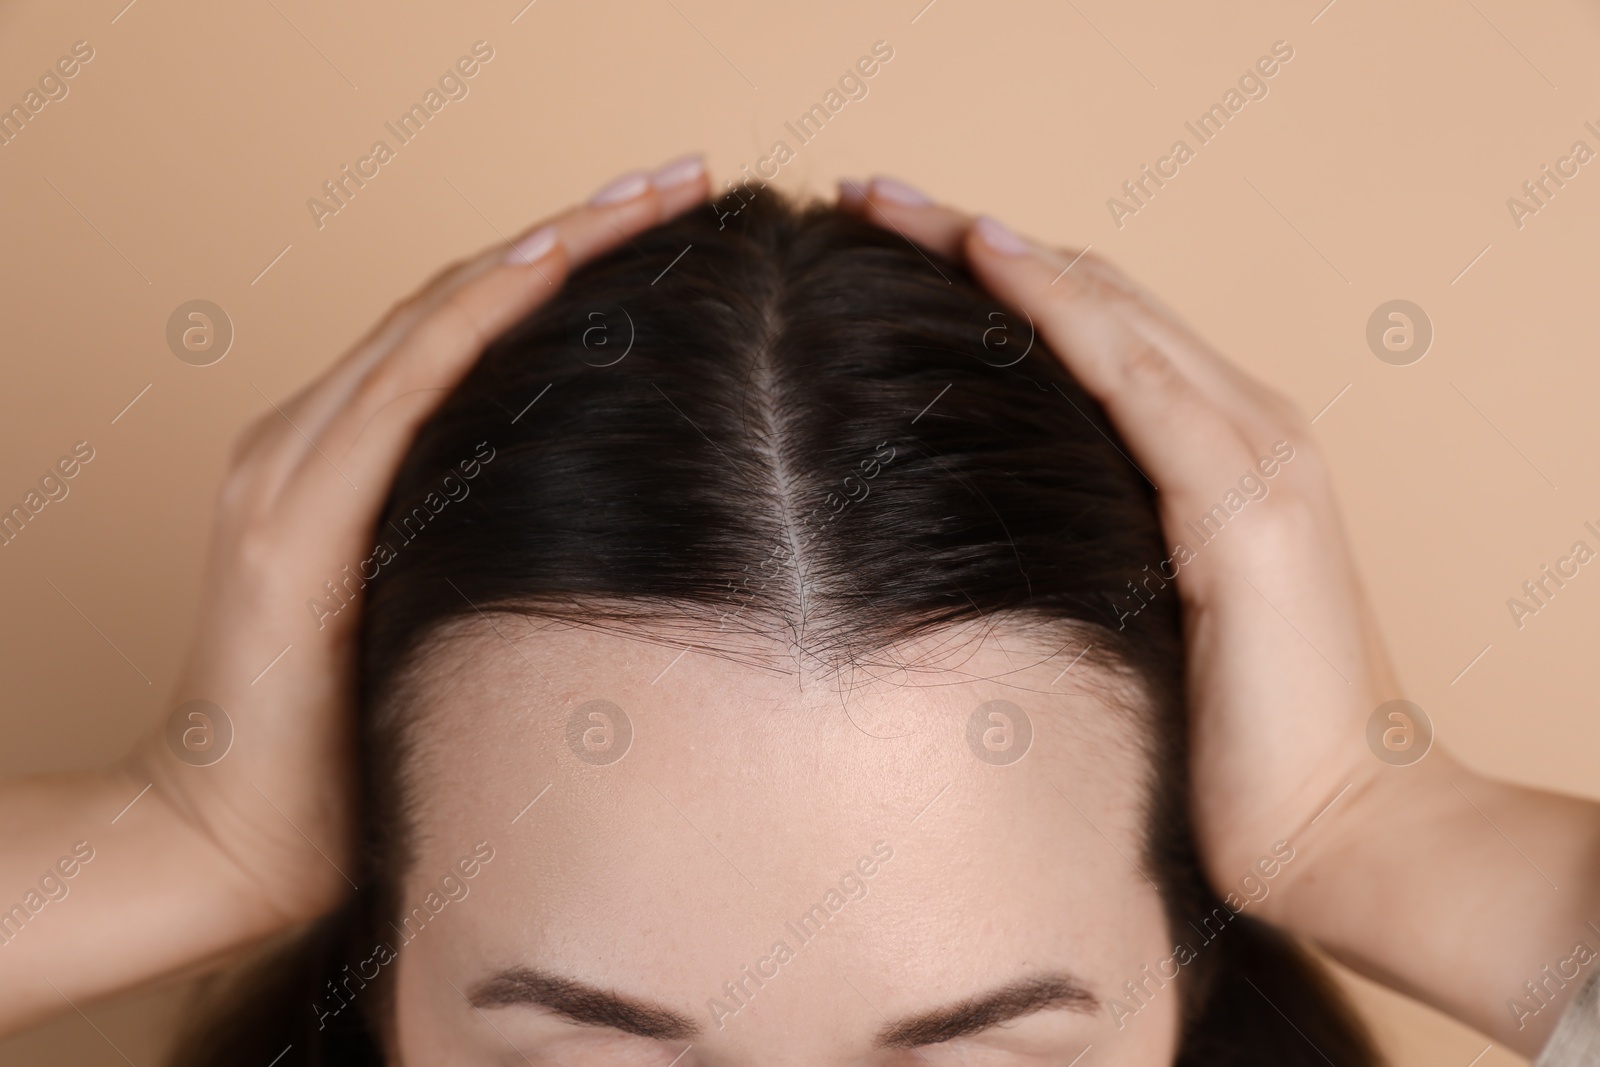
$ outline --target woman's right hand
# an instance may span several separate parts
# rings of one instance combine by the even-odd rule
[[[1345,539],[1331,483],[1307,423],[1291,403],[1223,360],[1161,303],[1099,257],[1025,241],[1000,224],[937,205],[899,182],[841,186],[841,205],[968,266],[995,297],[1024,314],[1085,389],[1103,405],[1139,468],[1153,482],[1172,560],[1163,567],[1182,601],[1190,709],[1191,811],[1203,862],[1213,888],[1257,916],[1307,936],[1365,974],[1429,1002],[1528,1055],[1538,1050],[1572,988],[1530,1015],[1507,1009],[1544,965],[1571,958],[1575,941],[1595,938],[1584,920],[1600,914],[1600,805],[1508,785],[1477,776],[1437,746],[1418,762],[1397,766],[1368,744],[1368,723],[1384,702],[1403,696]],[[1196,531],[1206,516],[1220,532]],[[1166,596],[1157,579],[1147,592]]]
[[[163,724],[109,773],[13,780],[0,789],[0,823],[21,828],[0,853],[5,885],[38,879],[67,844],[80,837],[94,850],[94,863],[72,885],[72,902],[44,913],[6,945],[0,976],[0,1032],[79,997],[103,994],[173,970],[328,911],[354,886],[356,603],[340,609],[332,587],[354,602],[359,565],[371,556],[381,507],[413,436],[491,340],[550,297],[573,267],[708,199],[708,179],[697,157],[619,178],[585,204],[445,270],[393,309],[333,367],[290,399],[275,403],[240,436],[222,484],[206,558],[197,630],[169,706],[207,700],[225,715]],[[231,726],[231,747],[211,749]]]
[[[172,804],[227,857],[268,906],[290,921],[317,915],[352,885],[354,691],[358,610],[338,608],[363,585],[355,576],[372,553],[379,510],[415,432],[473,364],[486,344],[551,296],[573,266],[706,199],[709,185],[697,160],[687,160],[659,180],[639,171],[613,183],[593,201],[534,228],[516,244],[502,243],[446,269],[397,306],[334,366],[290,400],[276,404],[244,432],[236,447],[220,494],[206,567],[198,632],[174,694],[173,705],[200,698],[221,706],[237,733],[231,751],[217,764],[199,768],[177,758],[165,735],[150,736],[135,756],[129,772],[155,782],[159,801]]]

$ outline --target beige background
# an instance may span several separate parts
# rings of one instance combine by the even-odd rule
[[[1519,231],[1505,199],[1600,126],[1600,14],[1574,0],[1532,6],[1509,0],[1258,0],[1224,4],[922,0],[756,4],[703,0],[423,3],[151,0],[16,0],[0,7],[0,104],[9,105],[79,39],[97,55],[0,155],[0,505],[18,501],[55,459],[86,438],[97,457],[0,557],[0,774],[85,766],[112,759],[159,718],[191,624],[211,499],[230,440],[246,420],[298,387],[435,267],[578,198],[622,170],[705,148],[719,180],[766,153],[873,41],[888,40],[895,57],[778,178],[786,189],[826,192],[838,176],[885,172],[1059,242],[1090,243],[1149,283],[1234,359],[1293,395],[1319,422],[1363,566],[1413,697],[1433,716],[1440,738],[1473,763],[1505,776],[1600,797],[1600,724],[1589,711],[1600,676],[1600,568],[1588,568],[1519,632],[1505,602],[1599,518],[1593,252],[1600,229],[1600,162],[1590,164]],[[0,1064],[158,1064],[185,987],[168,985],[90,1006],[0,1044]],[[480,38],[496,51],[470,88],[319,231],[304,204]],[[1256,100],[1120,230],[1104,201],[1170,144],[1278,39],[1296,52]],[[1397,1063],[1466,1067],[1487,1040],[1395,996],[1356,984]],[[197,296],[222,305],[238,332],[228,357],[205,369],[179,362],[163,339],[168,313]],[[1368,314],[1399,296],[1423,306],[1437,331],[1430,353],[1412,367],[1382,364],[1364,342]],[[1481,1067],[1519,1062],[1496,1046]]]

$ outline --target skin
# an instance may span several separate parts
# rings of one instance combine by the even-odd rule
[[[1367,720],[1382,702],[1405,696],[1351,558],[1328,473],[1305,420],[1292,403],[1228,364],[1159,302],[1100,257],[1020,239],[1002,225],[935,204],[881,195],[878,185],[845,182],[840,195],[845,206],[930,248],[967,261],[987,289],[1032,317],[1041,335],[1112,418],[1134,459],[1154,483],[1168,543],[1195,540],[1184,526],[1204,514],[1278,441],[1290,442],[1296,457],[1280,469],[1270,493],[1178,571],[1177,589],[1183,603],[1191,706],[1192,810],[1203,861],[1218,892],[1236,884],[1271,840],[1288,839],[1305,854],[1262,906],[1261,917],[1313,941],[1366,976],[1427,1002],[1527,1056],[1538,1052],[1579,983],[1552,984],[1538,1013],[1517,1015],[1507,1001],[1528,996],[1523,984],[1572,955],[1577,941],[1600,945],[1589,919],[1600,920],[1600,804],[1492,780],[1461,764],[1439,744],[1413,766],[1395,767],[1376,759],[1364,740]]]
[[[1140,869],[1146,760],[1141,747],[1142,711],[1087,674],[1050,686],[1072,654],[1031,648],[1016,637],[939,634],[940,646],[894,649],[906,669],[864,670],[845,678],[794,674],[698,653],[683,656],[666,642],[502,618],[472,625],[442,645],[416,685],[416,861],[401,894],[408,912],[480,841],[495,851],[459,898],[397,945],[394,1059],[401,1064],[882,1065],[920,1063],[1026,1067],[1067,1064],[1091,1045],[1104,1063],[1170,1064],[1176,1040],[1177,986],[1169,984],[1132,1018],[1109,1010],[1123,983],[1172,953],[1158,893]],[[522,970],[560,978],[677,1017],[673,1025],[632,1033],[565,1015],[556,997],[515,1000],[493,976]],[[632,743],[618,762],[596,767],[576,758],[562,737],[572,709],[597,696],[617,703],[632,722]],[[1021,760],[998,766],[977,759],[966,738],[967,720],[980,705],[1002,697],[1025,709],[1036,731]],[[1021,1003],[962,1037],[928,1018],[962,1003],[1053,982],[1053,995]],[[803,940],[793,924],[852,872],[833,917]],[[769,975],[743,1006],[723,989],[749,966]],[[885,1036],[899,1024],[902,1048]]]
[[[529,230],[553,224],[560,240],[532,264],[499,244],[445,269],[401,303],[322,376],[247,427],[234,448],[217,502],[194,641],[171,694],[170,708],[197,697],[216,702],[234,722],[235,743],[223,760],[203,769],[184,763],[167,747],[162,723],[123,761],[105,770],[29,777],[0,783],[0,882],[9,905],[82,839],[96,855],[73,879],[67,899],[46,906],[0,952],[0,1033],[77,1003],[217,958],[331,909],[350,889],[354,795],[351,757],[357,612],[345,611],[318,625],[305,603],[344,568],[366,558],[381,502],[416,429],[473,363],[486,341],[553,295],[572,267],[705,200],[710,187],[703,172],[667,189],[646,181],[630,200],[573,208]],[[253,680],[289,643],[295,647],[254,685]]]
[[[1232,888],[1278,838],[1293,841],[1299,854],[1257,912],[1380,981],[1414,995],[1525,1054],[1536,1054],[1577,984],[1568,982],[1534,1017],[1517,1019],[1506,1002],[1583,940],[1598,944],[1587,920],[1600,917],[1600,805],[1486,779],[1436,746],[1419,764],[1394,769],[1365,746],[1365,722],[1379,702],[1404,694],[1351,562],[1328,477],[1303,419],[1289,403],[1229,365],[1151,296],[1098,257],[1019,240],[949,208],[849,182],[840,203],[927,247],[964,260],[996,297],[1027,315],[1081,383],[1103,404],[1136,462],[1156,486],[1163,521],[1173,542],[1280,439],[1295,449],[1268,495],[1176,574],[1188,642],[1194,820],[1206,869],[1219,892]],[[225,707],[236,727],[234,750],[211,768],[179,762],[157,731],[126,760],[104,771],[31,777],[0,783],[0,901],[18,899],[80,839],[95,848],[64,899],[49,904],[0,950],[0,1033],[86,999],[210,962],[328,910],[348,892],[354,610],[315,626],[303,602],[364,552],[384,491],[414,432],[493,335],[540,303],[577,263],[706,198],[709,183],[702,174],[669,189],[641,183],[636,196],[559,215],[559,243],[535,263],[505,263],[503,245],[447,270],[396,309],[327,374],[249,428],[237,447],[218,502],[196,640],[170,704],[201,696]],[[434,832],[443,845],[418,869],[442,871],[477,841],[564,832],[587,883],[516,866],[512,846],[483,869],[471,902],[441,916],[479,947],[479,959],[441,959],[422,969],[423,938],[401,954],[402,987],[442,1034],[472,1021],[547,1026],[526,1008],[445,1009],[428,975],[476,980],[489,967],[545,959],[692,1014],[672,983],[673,968],[695,968],[694,988],[759,947],[772,921],[886,833],[828,806],[812,840],[727,782],[739,819],[718,819],[703,775],[676,784],[661,764],[648,779],[714,840],[758,854],[793,836],[815,878],[790,882],[765,862],[753,877],[774,903],[751,901],[657,801],[643,842],[660,856],[695,856],[694,876],[665,862],[617,872],[587,842],[609,829],[553,792],[512,828],[501,796]],[[813,972],[847,974],[888,1017],[938,1006],[932,992],[975,988],[976,972],[913,970],[915,988],[898,980],[916,959],[954,966],[930,948],[940,937],[913,924],[859,922],[850,911],[851,935],[789,964],[783,986],[744,1013],[720,1063],[788,1056],[777,1033],[810,1043],[842,1021],[835,1047],[804,1046],[823,1060],[873,1056],[870,1017]],[[959,915],[1005,915],[1004,930],[1029,929],[982,977],[1008,979],[1044,948],[1102,983],[1116,970],[1105,959],[1049,938],[1063,912],[1041,919],[1049,893],[1072,885],[1074,902],[1112,907],[1070,869],[1034,871],[1014,902],[957,862],[975,848],[1000,869],[1016,861],[977,823],[938,873],[971,902]],[[731,920],[680,907],[643,931],[625,973],[599,975],[577,945],[536,936],[559,922],[601,937],[572,886],[662,886],[689,900],[691,877],[716,878]],[[756,734],[692,739],[643,701],[639,751],[601,776],[580,767],[603,812],[656,797],[627,776],[668,750],[691,762],[745,735],[763,752],[798,735],[801,705],[786,688],[787,704]],[[859,914],[900,888],[917,907],[955,910],[926,874],[920,842],[910,839]],[[981,797],[1002,820],[1055,760],[1065,773],[1070,745],[1010,767],[1009,787]],[[549,882],[552,913],[494,926],[522,878]],[[885,693],[873,719],[949,721],[953,707]],[[457,797],[506,778],[460,767],[438,783],[438,820]],[[617,648],[585,693],[623,692],[638,653]],[[892,764],[866,765],[885,793],[868,800],[888,811],[905,810],[891,790],[912,785]],[[673,684],[706,684],[707,707],[739,687],[706,664]],[[1089,1016],[1053,1010],[1018,1026],[1089,1026]],[[254,686],[260,668],[292,641],[294,649]],[[497,734],[478,743],[489,754],[508,741]]]

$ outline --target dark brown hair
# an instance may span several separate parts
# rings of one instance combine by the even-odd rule
[[[1161,888],[1171,937],[1196,951],[1182,978],[1181,1065],[1374,1065],[1380,1060],[1320,966],[1289,938],[1225,906],[1202,877],[1188,820],[1182,634],[1175,590],[1149,583],[1151,568],[1166,555],[1152,488],[1126,458],[1108,421],[1026,323],[986,295],[964,269],[832,207],[797,208],[769,189],[747,186],[578,270],[554,299],[499,339],[418,436],[396,481],[377,536],[406,539],[365,590],[361,658],[364,812],[362,892],[256,971],[243,997],[191,1034],[179,1063],[192,1067],[253,1062],[292,1046],[280,1065],[378,1063],[387,1007],[382,988],[320,1030],[312,1003],[388,930],[407,861],[405,671],[442,624],[483,611],[524,612],[601,626],[693,627],[701,643],[730,655],[776,639],[824,667],[857,662],[899,640],[955,623],[1026,619],[1063,635],[1091,633],[1099,668],[1137,681],[1151,742],[1146,867]],[[439,504],[441,485],[491,449],[461,497]]]

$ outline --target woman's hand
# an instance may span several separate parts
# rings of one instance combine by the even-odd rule
[[[332,368],[292,398],[272,405],[238,440],[222,486],[205,565],[198,629],[169,706],[202,699],[221,708],[234,736],[222,758],[209,763],[208,740],[227,733],[222,721],[187,720],[192,751],[169,736],[166,722],[109,774],[9,782],[0,796],[0,816],[18,815],[28,834],[0,853],[0,872],[35,880],[76,837],[90,841],[98,856],[74,884],[69,917],[47,911],[5,947],[0,988],[0,1030],[62,1003],[44,977],[65,997],[101,994],[174,969],[329,910],[354,886],[354,722],[357,604],[331,612],[307,605],[356,601],[358,565],[372,553],[380,507],[413,436],[492,339],[551,296],[572,267],[707,199],[708,181],[698,159],[685,159],[654,172],[629,175],[511,244],[498,245],[447,269],[397,306]],[[140,798],[111,825],[115,807]]]
[[[991,293],[1026,316],[1079,382],[1105,407],[1139,469],[1154,483],[1171,561],[1150,561],[1182,598],[1191,725],[1192,817],[1209,880],[1235,906],[1312,938],[1362,972],[1442,1008],[1526,1053],[1538,1050],[1560,1006],[1521,1015],[1507,1005],[1542,968],[1571,956],[1575,940],[1600,944],[1584,920],[1600,915],[1600,806],[1484,780],[1436,748],[1408,767],[1386,762],[1368,742],[1368,723],[1381,704],[1403,695],[1353,564],[1327,472],[1304,419],[1291,403],[1223,360],[1156,300],[1099,257],[1026,242],[992,219],[973,220],[891,180],[841,184],[841,205],[953,259],[963,260]],[[1158,579],[1144,584],[1147,595],[1173,595]]]
[[[1027,314],[1040,335],[1089,393],[1103,404],[1141,472],[1155,485],[1170,558],[1152,561],[1145,596],[1178,595],[1183,603],[1193,735],[1193,817],[1210,878],[1221,892],[1233,888],[1278,839],[1294,840],[1344,788],[1368,789],[1383,768],[1362,741],[1367,717],[1382,701],[1398,695],[1391,667],[1356,579],[1326,471],[1305,422],[1290,403],[1224,361],[1152,298],[1099,257],[1046,249],[950,210],[877,195],[861,209],[953,258],[965,260],[998,298]]]
[[[156,782],[156,793],[208,836],[287,921],[326,911],[350,887],[356,610],[312,611],[308,600],[337,608],[359,588],[358,565],[372,555],[379,509],[415,432],[477,359],[486,344],[553,294],[572,267],[706,198],[707,184],[702,170],[663,190],[641,172],[612,185],[607,202],[576,208],[534,229],[515,246],[499,245],[446,269],[401,303],[340,361],[294,397],[265,412],[238,441],[220,495],[205,574],[198,635],[174,692],[173,707],[197,697],[219,705],[232,721],[237,738],[224,760],[210,767],[195,767],[175,757],[165,736],[151,736],[138,752],[129,773]]]

